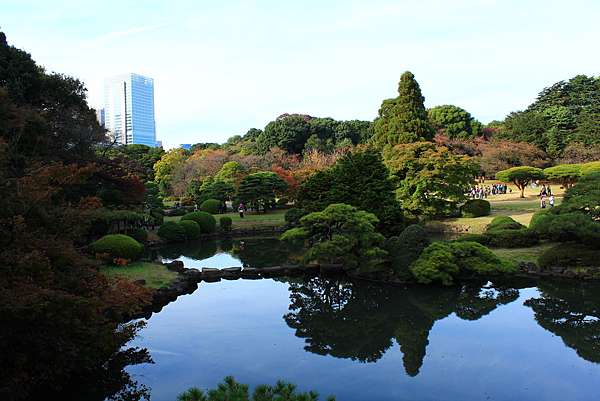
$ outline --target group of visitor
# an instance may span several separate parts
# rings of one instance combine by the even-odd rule
[[[552,208],[555,204],[555,199],[551,189],[550,186],[542,185],[539,195],[540,199],[540,205],[541,209],[546,208],[547,205]]]
[[[506,194],[508,191],[513,192],[506,184],[500,183],[490,185],[484,186],[482,185],[478,185],[471,188],[469,194],[472,199],[484,199],[491,195]]]

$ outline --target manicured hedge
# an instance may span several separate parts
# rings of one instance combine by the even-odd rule
[[[134,260],[140,257],[143,251],[143,246],[130,236],[122,234],[111,234],[103,237],[91,244],[92,251],[97,254],[107,254],[112,258],[121,258]]]
[[[206,212],[200,211],[189,213],[180,218],[182,220],[192,220],[199,224],[200,227],[203,234],[211,233],[215,232],[216,228],[216,219],[210,214]]]
[[[510,217],[508,216],[497,216],[491,221],[486,230],[487,232],[496,230],[513,229],[521,229],[526,227],[519,223]]]
[[[221,201],[220,201],[216,199],[208,199],[204,201],[200,205],[199,209],[204,212],[212,214],[218,214],[220,213],[221,205]]]
[[[169,221],[160,226],[157,232],[160,238],[166,241],[171,242],[181,242],[186,240],[186,232],[183,226],[175,222]]]
[[[557,245],[547,250],[538,257],[538,265],[543,268],[560,267],[567,268],[584,266],[585,267],[600,266],[600,250],[596,249],[592,249],[581,244],[571,243]]]
[[[600,223],[593,220],[591,216],[580,212],[570,212],[568,213],[548,213],[539,215],[531,222],[530,227],[543,238],[553,241],[577,241],[600,248]]]
[[[472,218],[477,217],[486,216],[491,213],[491,207],[490,202],[482,199],[473,199],[468,201],[462,205],[461,210],[463,216]]]
[[[539,237],[536,232],[527,228],[523,228],[521,229],[498,229],[485,233],[484,236],[488,238],[486,245],[494,247],[511,248],[530,247],[539,243]]]
[[[427,284],[438,281],[445,285],[451,285],[457,277],[462,276],[481,275],[486,276],[515,273],[518,269],[515,264],[501,259],[486,247],[476,242],[461,241],[453,242],[435,242],[426,248],[411,268],[414,277],[421,283]]]
[[[199,239],[201,235],[201,229],[199,225],[195,221],[191,220],[183,220],[178,223],[184,230],[186,239],[188,240],[192,240]]]
[[[232,220],[231,218],[227,216],[224,216],[220,218],[219,223],[220,227],[223,232],[230,232],[232,228]]]

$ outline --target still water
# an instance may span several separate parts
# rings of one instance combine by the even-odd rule
[[[174,400],[179,393],[192,386],[213,387],[228,375],[252,386],[284,379],[295,383],[303,390],[315,389],[323,397],[334,394],[339,401],[379,400],[597,400],[600,377],[600,286],[573,282],[548,282],[497,287],[484,283],[452,288],[396,287],[316,277],[305,278],[223,281],[215,283],[201,283],[193,294],[180,297],[151,318],[133,345],[147,347],[156,363],[129,367],[134,378],[152,388],[152,401]],[[271,265],[294,259],[293,251],[285,250],[275,241],[247,241],[230,243],[215,243],[201,249],[164,250],[165,258],[183,260],[187,267],[214,267]]]

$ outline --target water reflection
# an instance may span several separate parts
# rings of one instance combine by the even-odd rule
[[[600,363],[600,284],[596,283],[547,281],[539,284],[540,297],[528,299],[524,304],[534,310],[536,322],[545,329],[562,338],[565,345],[574,349],[581,358],[591,362]]]
[[[263,267],[274,266],[289,263],[298,263],[302,253],[302,249],[292,244],[284,243],[275,238],[237,238],[235,239],[213,240],[206,240],[166,245],[160,248],[158,252],[160,257],[170,260],[185,258],[198,262],[208,262],[203,266],[210,267],[226,267],[224,266],[210,266],[208,259],[218,254],[225,253],[230,255],[229,262],[248,267]]]
[[[393,339],[399,344],[406,373],[411,376],[417,376],[425,358],[429,334],[435,322],[453,313],[465,320],[476,320],[488,314],[500,305],[512,302],[518,298],[519,290],[512,288],[492,288],[473,283],[466,285],[448,288],[418,286],[405,288],[363,283],[358,284],[345,281],[317,277],[290,281],[290,312],[283,317],[290,328],[295,329],[296,336],[304,338],[306,343],[305,350],[318,354],[367,362],[374,362],[380,359],[393,344]]]

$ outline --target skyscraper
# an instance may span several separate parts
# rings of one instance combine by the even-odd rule
[[[154,109],[154,89],[153,80],[154,79],[131,73],[110,77],[105,80],[105,96],[104,113],[105,127],[117,142],[123,144],[142,144],[150,146],[156,146],[156,139]]]

